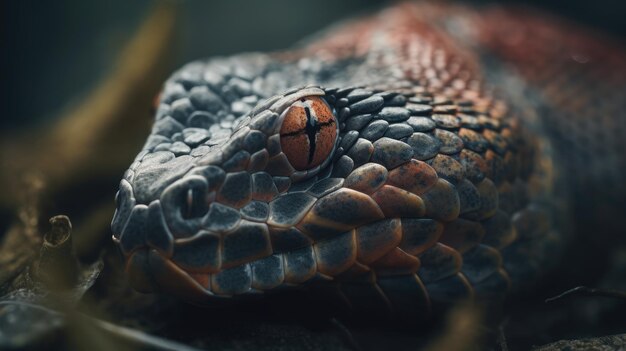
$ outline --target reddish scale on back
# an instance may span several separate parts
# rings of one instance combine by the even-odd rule
[[[481,72],[476,55],[454,41],[447,32],[437,25],[437,19],[442,17],[441,8],[435,5],[425,4],[418,6],[411,4],[400,4],[389,9],[376,16],[370,17],[357,22],[348,23],[342,28],[299,53],[304,56],[314,55],[330,59],[339,60],[352,57],[363,57],[370,66],[391,67],[397,69],[393,73],[394,78],[413,82],[412,92],[420,94],[432,94],[434,98],[440,97],[460,101],[471,101],[475,109],[480,112],[491,112],[493,101],[490,91],[485,91],[481,78]]]

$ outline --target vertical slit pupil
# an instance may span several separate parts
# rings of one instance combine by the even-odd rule
[[[309,146],[308,165],[312,162],[315,154],[316,144],[316,135],[320,128],[315,117],[314,118],[311,114],[310,108],[306,105],[305,110],[307,121],[305,131],[309,140]]]

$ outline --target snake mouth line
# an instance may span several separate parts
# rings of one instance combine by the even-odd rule
[[[220,296],[212,293],[209,288],[210,278],[209,274],[193,274],[185,271],[156,249],[144,247],[132,252],[127,259],[127,263],[125,269],[129,277],[131,285],[138,291],[144,293],[163,292],[177,296],[180,296],[191,302],[205,304],[212,299],[219,299]]]
[[[220,283],[213,274],[195,274],[185,271],[157,250],[148,248],[142,248],[133,252],[128,258],[125,270],[131,280],[131,286],[139,292],[148,293],[159,292],[178,296],[191,303],[201,306],[214,306],[215,303],[234,302],[244,299],[254,299],[257,295],[253,294],[239,295],[221,295],[211,292],[211,285]],[[463,296],[464,299],[475,300],[475,294],[470,282],[460,273],[441,284],[424,284],[417,275],[404,275],[381,280],[377,284],[375,289],[382,298],[370,299],[364,301],[373,315],[389,318],[392,310],[402,307],[396,305],[389,299],[402,299],[413,310],[413,314],[409,314],[414,321],[425,321],[442,300],[431,300],[430,291],[437,293],[437,289],[448,289],[456,284],[460,284],[468,289],[468,294]],[[362,301],[357,300],[348,302],[346,311],[362,311],[364,306],[359,305]],[[504,279],[504,284],[509,286],[508,277],[501,269]],[[343,285],[343,289],[347,291],[353,291],[351,285]],[[353,286],[362,289],[367,286],[361,283]],[[450,299],[458,300],[461,296],[449,296]],[[341,298],[343,292],[337,290],[336,294]],[[382,303],[383,309],[377,309],[376,305]],[[397,290],[397,284],[402,288]],[[415,309],[420,311],[416,314]]]
[[[190,270],[173,261],[170,254],[148,246],[142,246],[127,254],[125,269],[134,288],[142,292],[161,292],[177,296],[198,305],[210,305],[214,302],[258,296],[267,291],[279,291],[278,286],[302,289],[312,283],[326,282],[337,289],[337,297],[352,293],[354,287],[364,288],[371,287],[373,300],[385,307],[379,311],[391,311],[400,307],[391,302],[400,299],[413,299],[413,308],[421,309],[420,315],[441,301],[440,291],[446,291],[443,300],[473,299],[477,296],[489,296],[493,299],[506,293],[511,284],[497,252],[482,245],[462,256],[456,250],[438,242],[448,242],[440,225],[431,226],[432,220],[400,218],[374,222],[334,238],[323,240],[311,247],[269,256],[231,268],[212,271]],[[349,301],[348,309],[360,310],[359,301],[344,296],[344,301]],[[402,230],[408,233],[418,228],[415,236],[409,235],[402,239]],[[309,259],[310,273],[301,273]],[[351,248],[353,254],[346,256],[343,248]],[[465,258],[468,268],[462,269],[462,262]],[[364,274],[371,270],[376,272],[376,276]],[[465,244],[451,242],[456,248]],[[492,268],[486,270],[486,264],[494,264]],[[404,221],[406,226],[402,229],[398,226]],[[471,266],[483,271],[475,273]],[[354,241],[359,234],[359,245]],[[431,237],[423,237],[430,231]],[[297,261],[300,266],[292,266]]]

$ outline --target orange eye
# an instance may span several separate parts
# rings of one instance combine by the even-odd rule
[[[297,170],[307,170],[319,165],[329,156],[333,149],[337,134],[336,120],[328,104],[321,98],[317,96],[305,97],[291,105],[285,112],[280,132],[281,148],[291,164]]]

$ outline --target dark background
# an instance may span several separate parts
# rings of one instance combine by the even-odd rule
[[[111,70],[119,51],[130,37],[153,3],[149,0],[122,0],[100,1],[67,0],[45,1],[22,0],[1,0],[0,79],[0,131],[9,132],[59,115],[81,99]],[[175,52],[175,63],[172,70],[184,63],[202,57],[231,54],[246,51],[282,49],[342,18],[376,9],[385,5],[386,1],[364,0],[327,0],[305,1],[276,0],[266,1],[232,0],[209,1],[190,0],[179,2],[181,13],[178,36],[179,40],[170,46]],[[533,5],[610,33],[621,40],[626,39],[626,22],[623,18],[626,8],[626,2],[614,0],[571,0],[534,0],[530,1],[506,1]]]
[[[135,34],[138,27],[155,3],[151,0],[115,0],[103,1],[67,0],[38,1],[30,0],[0,0],[0,152],[4,141],[26,129],[64,115],[77,105],[113,71],[121,50]],[[7,152],[14,159],[25,159],[29,176],[41,169],[57,169],[56,173],[43,176],[45,189],[33,190],[13,181],[0,187],[0,200],[5,193],[26,194],[44,192],[41,196],[45,200],[33,216],[39,215],[40,233],[47,229],[47,217],[60,213],[69,214],[75,226],[74,243],[82,257],[97,258],[105,248],[109,258],[97,286],[90,292],[104,310],[114,307],[117,318],[128,320],[144,314],[148,321],[155,310],[146,303],[133,306],[134,300],[115,295],[120,283],[121,262],[110,239],[109,225],[113,211],[113,195],[120,177],[149,131],[149,92],[138,106],[125,106],[123,117],[132,116],[137,110],[145,111],[144,120],[133,125],[144,125],[133,132],[103,129],[98,131],[106,137],[116,138],[114,143],[107,143],[107,138],[86,144],[94,149],[84,158],[94,162],[74,163],[67,172],[58,171],[66,166],[54,157],[67,149],[55,150],[52,157],[40,149],[50,145],[33,143],[38,134],[29,134],[10,145],[19,151],[26,145],[35,144],[34,153],[14,158],[15,153]],[[312,0],[304,1],[282,0],[177,0],[179,12],[177,39],[167,44],[175,57],[168,72],[189,61],[204,57],[250,51],[283,49],[341,19],[383,7],[388,2],[371,0]],[[622,332],[623,309],[596,304],[597,299],[573,300],[568,303],[545,305],[536,303],[551,294],[542,291],[528,299],[531,309],[524,304],[516,306],[515,317],[507,325],[507,337],[510,344],[522,349],[563,338],[582,337]],[[611,34],[622,42],[626,42],[626,1],[596,0],[533,0],[523,2]],[[180,338],[217,341],[229,346],[251,336],[253,344],[271,341],[272,335],[257,342],[258,319],[241,318],[244,328],[226,326],[206,335],[206,324],[188,323],[201,327],[197,335],[181,333]],[[623,270],[614,269],[612,275],[604,275],[605,261],[586,254],[576,256],[577,264],[566,267],[575,275],[577,266],[585,265],[587,275],[593,275],[592,283],[604,278],[605,286],[621,289]],[[18,212],[23,220],[21,203],[31,201],[12,195],[0,202],[0,240]],[[391,339],[410,344],[415,340],[364,330],[359,337],[373,348]],[[607,247],[594,230],[580,231],[599,243],[598,246]],[[23,174],[1,164],[0,183],[4,171],[20,179]],[[303,327],[300,332],[322,342],[320,336]],[[173,309],[186,319],[190,318],[189,309],[180,311]],[[144,85],[155,89],[161,77]],[[262,313],[246,311],[245,316],[266,316]],[[119,153],[109,151],[110,144],[115,144]],[[199,320],[207,317],[204,313],[196,311]],[[127,134],[142,135],[134,141]],[[124,127],[129,127],[125,119],[118,119]],[[281,328],[275,335],[283,337]],[[162,318],[153,318],[161,325]],[[167,315],[172,322],[177,317]],[[222,321],[215,317],[214,325]],[[586,250],[588,245],[577,243]]]

